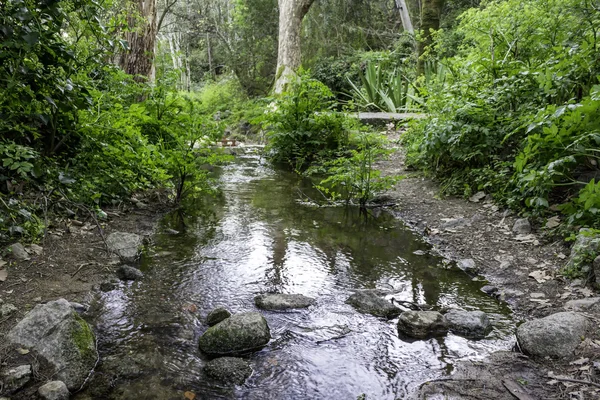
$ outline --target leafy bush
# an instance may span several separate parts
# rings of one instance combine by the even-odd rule
[[[312,168],[308,173],[324,173],[328,176],[317,185],[318,189],[335,201],[342,200],[349,204],[354,200],[358,201],[359,206],[363,208],[377,196],[395,185],[401,177],[395,176],[381,176],[381,171],[374,168],[376,162],[385,159],[392,151],[385,148],[384,138],[373,134],[362,133],[356,138],[355,148],[349,150],[347,155],[326,162],[321,166]]]
[[[541,216],[557,205],[567,214],[567,223],[598,226],[596,188],[598,165],[598,132],[599,126],[597,90],[591,88],[599,82],[600,66],[597,62],[597,32],[600,27],[600,17],[591,3],[582,0],[487,1],[482,8],[469,10],[460,17],[460,24],[449,41],[442,31],[437,38],[435,54],[453,55],[442,62],[450,73],[425,81],[421,94],[431,118],[414,123],[404,139],[409,149],[407,159],[409,164],[426,170],[442,181],[442,191],[467,195],[479,190],[488,191],[497,200],[520,211]],[[457,49],[456,40],[462,41]]]
[[[272,108],[264,114],[263,124],[268,131],[268,149],[274,162],[287,165],[296,170],[302,170],[308,167],[315,160],[341,148],[348,143],[349,120],[342,114],[334,112],[335,105],[332,92],[322,83],[309,77],[307,73],[301,73],[299,79],[291,84],[288,91],[284,93],[272,103]]]

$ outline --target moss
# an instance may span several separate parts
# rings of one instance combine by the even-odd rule
[[[80,355],[84,358],[91,357],[95,358],[95,337],[89,325],[75,312],[75,323],[72,330],[72,335],[73,341],[79,351]]]

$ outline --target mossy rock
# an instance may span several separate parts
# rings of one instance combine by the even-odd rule
[[[247,313],[236,314],[209,328],[201,337],[199,343],[200,349],[205,353],[213,356],[236,355],[245,354],[262,349],[269,341],[271,337],[269,327],[264,317],[260,313],[251,312]]]

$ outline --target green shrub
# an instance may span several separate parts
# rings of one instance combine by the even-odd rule
[[[318,81],[309,77],[307,73],[301,73],[299,79],[291,84],[288,90],[272,103],[271,110],[264,114],[263,124],[268,131],[268,151],[273,162],[286,165],[296,170],[303,170],[316,160],[340,149],[348,143],[349,120],[343,115],[333,111],[336,105],[333,100],[333,94],[325,85]]]

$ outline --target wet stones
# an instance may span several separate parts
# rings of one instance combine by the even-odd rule
[[[61,381],[51,381],[38,388],[38,394],[42,400],[68,400],[70,395],[69,391],[65,383]]]
[[[245,381],[252,373],[252,369],[247,361],[241,358],[229,357],[221,357],[208,362],[204,368],[204,373],[209,377],[219,382],[226,384],[242,385]]]
[[[586,228],[580,230],[575,242],[571,249],[570,255],[565,267],[566,270],[589,272],[593,272],[594,265],[593,261],[600,253],[600,235],[595,234],[590,230]],[[596,284],[600,283],[600,277],[596,276]]]
[[[232,315],[231,314],[228,310],[223,307],[218,307],[209,313],[207,317],[206,316],[206,321],[209,326],[213,326],[226,319],[230,317]]]
[[[141,236],[133,233],[121,232],[113,232],[107,236],[106,243],[110,251],[118,255],[123,262],[134,262],[138,259],[140,252],[140,248],[143,242]]]
[[[206,354],[215,356],[234,355],[244,354],[259,350],[265,346],[269,341],[271,337],[269,327],[266,320],[260,313],[252,312],[235,314],[228,318],[209,328],[201,337],[199,343],[200,349]]]
[[[351,305],[360,312],[374,315],[375,316],[390,319],[394,318],[401,314],[402,310],[380,296],[376,291],[368,290],[362,290],[364,291],[359,291],[350,296],[346,301],[346,303]]]
[[[8,369],[0,373],[0,388],[3,388],[2,392],[7,394],[11,394],[17,391],[23,387],[31,380],[32,376],[32,370],[31,365],[22,365],[17,367]]]
[[[525,353],[535,357],[541,357],[568,358],[573,356],[575,350],[580,343],[585,335],[588,328],[588,323],[587,318],[580,314],[573,312],[560,312],[543,318],[530,321],[524,323],[518,327],[516,336],[519,346]]]
[[[481,311],[450,310],[449,312],[444,315],[449,327],[450,331],[458,335],[475,339],[483,339],[491,329],[491,324],[487,314]]]
[[[446,334],[448,331],[448,323],[441,313],[434,311],[407,311],[401,313],[398,323],[398,330],[400,335],[416,339],[425,339]]]
[[[9,332],[6,337],[8,344],[28,349],[37,356],[43,358],[55,371],[54,377],[64,382],[70,390],[79,389],[94,366],[98,357],[94,335],[89,325],[82,319],[64,298],[44,304],[38,304],[13,328]]]
[[[307,308],[315,303],[315,299],[299,294],[284,294],[271,293],[267,294],[262,294],[255,297],[254,301],[257,307],[261,309],[275,311],[279,311],[293,309]]]

